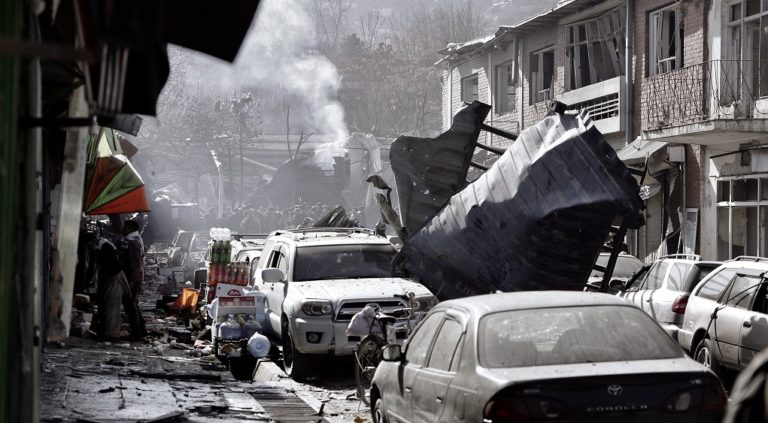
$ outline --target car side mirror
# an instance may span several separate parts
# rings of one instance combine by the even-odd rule
[[[615,290],[622,290],[624,287],[624,282],[618,279],[614,279],[609,282],[609,288]]]
[[[284,272],[280,269],[276,268],[266,268],[261,271],[261,279],[265,282],[272,283],[283,282],[286,280],[286,276]]]
[[[392,362],[397,362],[402,361],[402,353],[401,346],[397,344],[390,344],[383,347],[382,352],[382,360]]]

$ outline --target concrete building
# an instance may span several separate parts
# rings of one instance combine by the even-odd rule
[[[444,54],[443,89],[443,128],[448,129],[452,117],[464,101],[480,100],[494,106],[487,123],[516,133],[538,122],[546,114],[550,100],[559,100],[574,110],[588,109],[597,126],[627,165],[649,169],[640,193],[646,201],[646,226],[627,235],[630,251],[645,260],[666,253],[700,253],[704,259],[726,259],[741,255],[768,255],[768,151],[761,146],[768,140],[768,32],[768,3],[757,0],[738,1],[714,0],[707,2],[692,0],[564,0],[552,9],[521,22],[499,27],[495,34],[460,44],[451,44],[440,52]],[[502,147],[511,141],[481,132],[481,141]]]

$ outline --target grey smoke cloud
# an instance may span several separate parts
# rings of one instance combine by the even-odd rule
[[[340,87],[341,78],[334,64],[315,50],[317,43],[314,31],[314,23],[306,0],[262,0],[257,15],[235,62],[231,65],[207,56],[195,54],[187,76],[191,83],[206,86],[225,95],[255,83],[274,85],[302,98],[312,115],[308,119],[314,133],[332,136],[337,141],[332,145],[324,146],[318,153],[324,162],[331,160],[332,155],[343,154],[342,147],[348,136],[342,105],[334,99]]]

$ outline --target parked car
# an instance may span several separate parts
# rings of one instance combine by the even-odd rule
[[[768,270],[768,258],[740,257],[726,262],[716,269],[696,286],[688,301],[682,328],[679,333],[679,341],[682,347],[693,354],[694,359],[716,371],[726,369],[743,370],[758,352],[768,348],[768,302],[766,298],[768,291],[765,277]]]
[[[612,295],[569,291],[540,291],[484,295],[442,302],[429,313],[415,330],[403,350],[396,344],[383,349],[383,361],[376,370],[371,390],[372,413],[376,422],[441,422],[458,420],[467,422],[557,421],[639,421],[720,422],[728,401],[721,382],[713,372],[687,357],[680,347],[649,317],[635,307]]]
[[[626,300],[632,302],[656,320],[673,339],[677,340],[678,332],[682,325],[687,303],[691,292],[698,282],[721,264],[721,262],[701,261],[699,256],[679,254],[662,257],[633,277],[621,295]]]
[[[438,301],[427,288],[416,282],[393,276],[391,263],[396,253],[394,248],[387,238],[378,236],[371,230],[357,228],[319,228],[276,231],[268,238],[255,273],[255,287],[266,294],[268,325],[272,336],[282,347],[284,369],[293,379],[302,379],[312,374],[314,358],[320,357],[352,355],[359,339],[347,337],[345,332],[352,317],[370,303],[376,305],[385,313],[409,307],[415,312],[427,312]]]
[[[176,281],[182,283],[186,281],[190,281],[195,280],[195,273],[203,260],[210,238],[208,232],[199,232],[179,230],[173,240],[169,252],[169,267],[174,268],[183,268],[184,281]]]
[[[628,254],[622,253],[617,256],[616,263],[610,281],[608,293],[615,294],[621,290],[637,270],[641,268],[644,264],[636,257]],[[611,254],[607,251],[599,254],[595,264],[595,267],[589,277],[585,290],[592,292],[600,292],[604,274],[603,270],[607,265]]]

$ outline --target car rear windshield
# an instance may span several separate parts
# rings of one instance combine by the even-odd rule
[[[628,279],[643,265],[637,258],[630,256],[618,256],[617,259],[612,276],[612,278]],[[602,254],[597,259],[596,264],[604,267],[607,266],[608,260],[610,256]],[[603,277],[604,272],[597,270],[593,270],[591,277]]]
[[[480,364],[487,368],[503,368],[580,363],[590,363],[675,358],[683,356],[681,350],[652,319],[639,309],[629,306],[607,306],[571,307],[519,310],[495,313],[483,317],[480,322],[478,342]]]
[[[294,269],[293,280],[298,281],[334,279],[392,277],[391,263],[395,254],[394,248],[389,245],[364,245],[307,246],[297,248]]]
[[[671,291],[685,291],[685,281],[688,280],[691,271],[696,267],[691,263],[674,263],[671,267],[667,284],[667,289]]]

